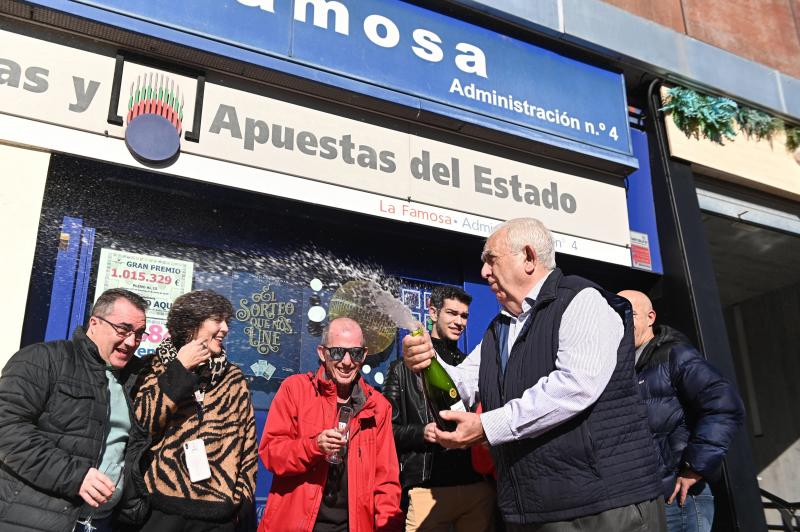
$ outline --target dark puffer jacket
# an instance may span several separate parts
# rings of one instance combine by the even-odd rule
[[[734,387],[711,365],[702,356],[680,332],[667,326],[657,325],[653,327],[655,336],[646,346],[636,364],[640,393],[647,405],[648,421],[663,462],[662,481],[665,496],[672,495],[679,470],[687,467],[709,480],[715,478],[731,441],[742,424],[744,412],[742,401]]]
[[[77,493],[89,468],[99,466],[109,426],[110,402],[104,361],[100,357],[95,345],[79,327],[70,341],[56,341],[31,345],[16,353],[7,363],[0,378],[0,529],[4,532],[42,531],[53,532],[71,532],[83,501]],[[132,427],[125,455],[125,481],[123,497],[115,509],[115,527],[141,521],[147,512],[146,490],[139,466],[140,459],[149,444],[149,437],[130,414]],[[130,394],[142,364],[134,357],[119,375],[119,381],[127,393],[131,411]]]

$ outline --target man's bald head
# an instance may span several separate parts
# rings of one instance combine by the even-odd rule
[[[653,326],[656,316],[652,303],[646,294],[633,290],[625,290],[618,293],[618,295],[627,299],[630,301],[633,309],[635,345],[637,349],[648,342],[654,337]]]
[[[339,345],[335,343],[343,335],[352,336],[358,339],[358,345],[363,345],[363,333],[359,323],[348,317],[338,317],[329,322],[323,329],[321,340],[322,345],[329,345],[329,341],[334,340],[333,345]]]

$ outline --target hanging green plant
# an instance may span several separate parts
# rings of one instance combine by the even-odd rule
[[[699,138],[701,136],[719,144],[724,144],[722,139],[733,140],[736,135],[734,127],[734,118],[738,110],[738,105],[731,99],[701,94],[691,89],[680,87],[673,87],[668,90],[666,104],[660,110],[670,112],[676,126],[689,137]]]
[[[783,124],[782,120],[774,117],[764,112],[745,106],[739,106],[735,116],[736,121],[744,133],[749,137],[754,137],[758,140],[771,140],[773,136]]]
[[[792,152],[796,151],[800,146],[800,127],[796,126],[791,126],[787,124],[785,126],[786,141],[785,144],[787,151]]]

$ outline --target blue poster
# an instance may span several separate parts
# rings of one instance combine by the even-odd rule
[[[247,378],[256,409],[267,409],[281,382],[287,377],[300,371],[302,354],[301,329],[304,323],[303,316],[302,287],[270,277],[238,271],[222,278],[215,276],[207,276],[200,272],[195,276],[195,287],[212,289],[227,297],[233,305],[234,315],[229,323],[229,333],[224,344],[230,361],[240,367]]]

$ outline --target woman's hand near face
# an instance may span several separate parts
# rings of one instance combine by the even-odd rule
[[[207,340],[203,339],[196,339],[183,346],[178,352],[177,358],[186,369],[190,370],[208,361],[211,355],[207,345]]]

